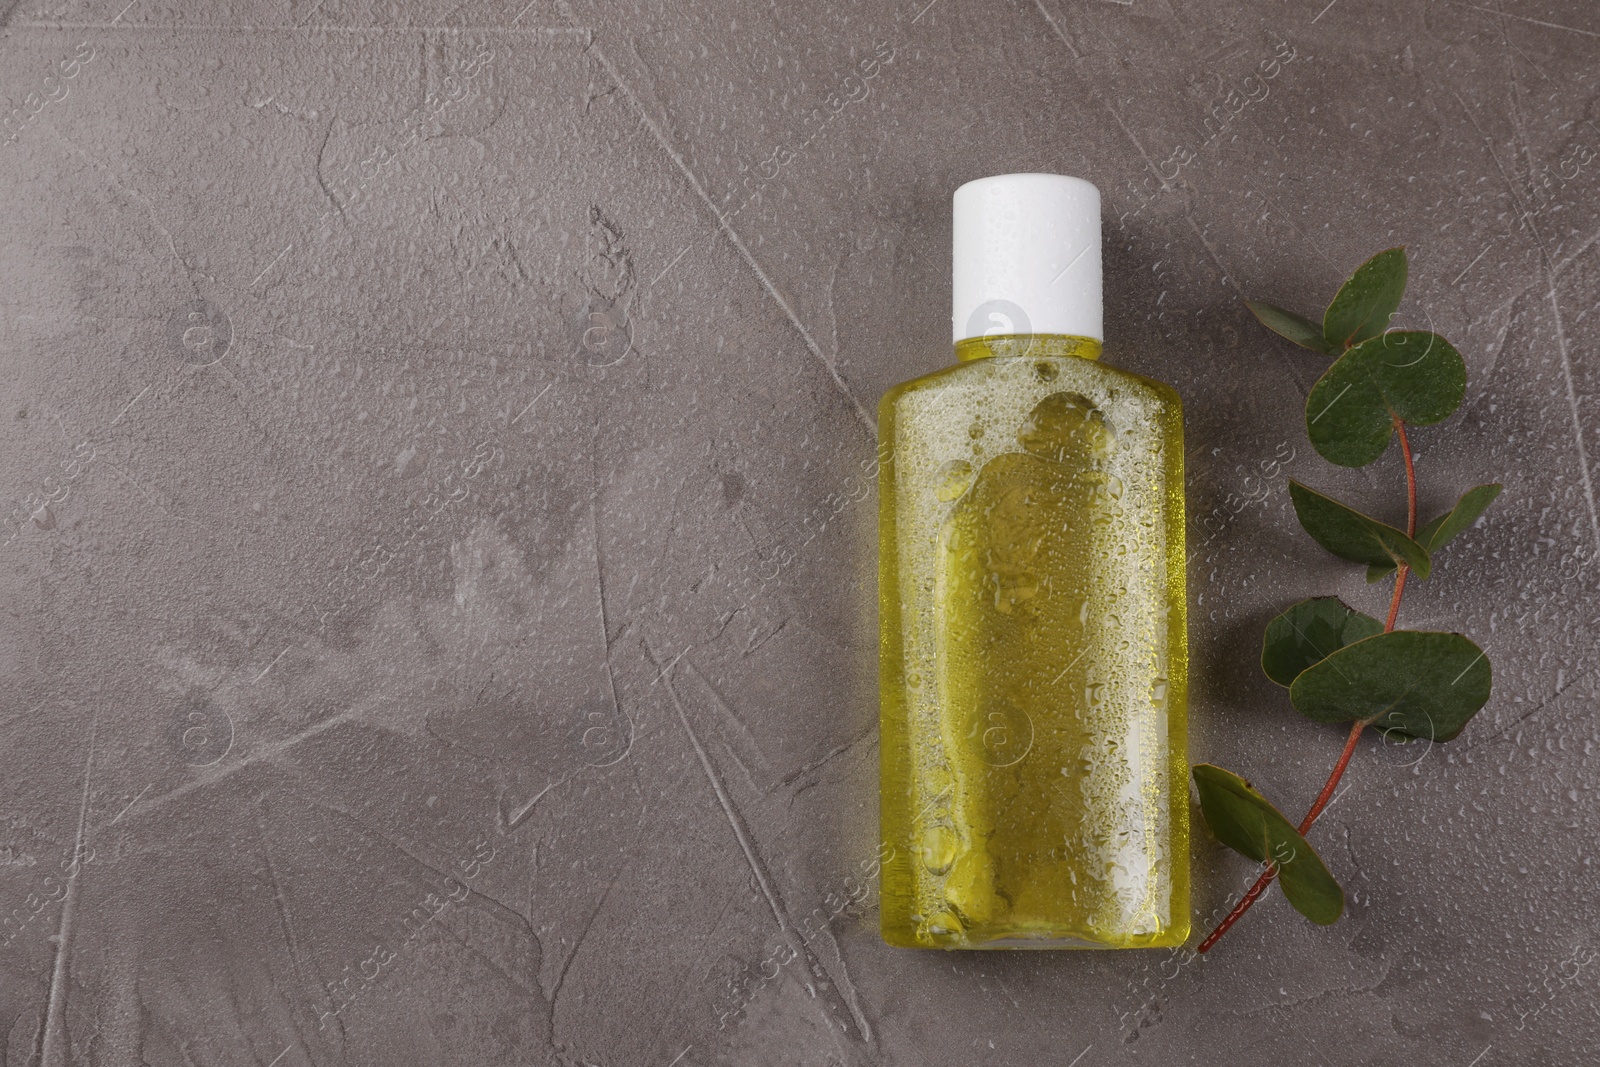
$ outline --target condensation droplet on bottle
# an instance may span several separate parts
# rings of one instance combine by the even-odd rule
[[[973,465],[965,460],[957,459],[946,463],[939,472],[939,482],[936,491],[937,498],[942,502],[954,501],[964,494],[972,484],[974,477]]]
[[[957,853],[957,839],[952,829],[944,826],[933,826],[925,834],[919,848],[922,865],[929,873],[937,876],[947,874],[954,863]]]
[[[1112,451],[1115,435],[1100,409],[1084,396],[1070,392],[1058,392],[1048,396],[1035,405],[1017,432],[1018,443],[1029,453],[1054,462],[1089,468]]]

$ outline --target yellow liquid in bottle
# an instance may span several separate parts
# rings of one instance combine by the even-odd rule
[[[1181,404],[1172,388],[1098,363],[1098,341],[1057,336],[963,340],[957,365],[891,389],[880,404],[881,819],[887,857],[882,866],[882,932],[889,943],[909,947],[1156,947],[1182,944],[1189,932],[1184,543]]]

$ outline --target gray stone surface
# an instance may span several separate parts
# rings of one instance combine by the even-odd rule
[[[1595,829],[1596,456],[1600,14],[1577,0],[1253,2],[884,0],[845,5],[311,0],[12,0],[0,36],[0,297],[0,678],[0,1062],[13,1065],[598,1064],[1566,1064],[1593,1062],[1600,1039]],[[1371,251],[1409,244],[1413,282],[1400,322],[1439,329],[1465,351],[1472,379],[1462,413],[1417,437],[1426,513],[1477,481],[1503,480],[1506,495],[1408,598],[1404,623],[1465,630],[1494,657],[1495,698],[1458,742],[1423,753],[1367,742],[1316,837],[1352,901],[1338,926],[1312,929],[1272,894],[1203,962],[1170,953],[915,954],[878,940],[868,871],[876,849],[873,410],[885,387],[947,363],[949,195],[965,179],[1021,169],[1089,177],[1106,197],[1108,361],[1175,383],[1187,399],[1191,524],[1192,756],[1236,767],[1297,812],[1315,795],[1343,734],[1302,721],[1252,662],[1261,624],[1291,598],[1331,591],[1374,611],[1382,594],[1322,555],[1294,526],[1286,475],[1399,509],[1403,478],[1394,454],[1364,473],[1335,471],[1305,445],[1300,408],[1320,361],[1264,334],[1240,304],[1241,293],[1312,309]],[[1246,863],[1203,837],[1194,846],[1197,929],[1249,881]]]

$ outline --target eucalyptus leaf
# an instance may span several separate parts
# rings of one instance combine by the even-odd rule
[[[1407,283],[1408,265],[1404,247],[1398,247],[1379,252],[1361,265],[1341,287],[1323,316],[1322,335],[1329,351],[1336,353],[1384,332],[1401,300]]]
[[[1349,467],[1361,467],[1379,458],[1387,448],[1397,418],[1413,425],[1431,425],[1449,416],[1459,405],[1465,393],[1466,367],[1459,352],[1439,335],[1423,331],[1391,331],[1361,342],[1336,360],[1313,386],[1306,403],[1307,430],[1315,450],[1330,462]]]
[[[1450,510],[1427,523],[1418,532],[1415,539],[1431,555],[1473,524],[1499,495],[1503,487],[1498,484],[1485,484],[1467,491]],[[1368,582],[1375,582],[1385,577],[1395,569],[1392,565],[1379,565],[1368,568]]]
[[[1265,302],[1246,300],[1246,304],[1262,324],[1279,335],[1302,347],[1325,354],[1332,354],[1334,350],[1329,347],[1325,340],[1322,327],[1298,315]]]
[[[1222,843],[1256,862],[1274,863],[1286,898],[1303,916],[1320,925],[1328,925],[1339,919],[1344,907],[1344,893],[1310,844],[1284,816],[1243,778],[1215,765],[1200,764],[1192,768],[1205,820]]]
[[[1382,624],[1376,619],[1350,608],[1336,597],[1322,597],[1301,601],[1273,619],[1266,628],[1261,659],[1263,670],[1272,681],[1287,689],[1300,673],[1347,645],[1382,632]]]
[[[1431,553],[1431,548],[1441,546],[1460,532],[1486,507],[1489,501],[1484,501],[1473,516],[1442,539],[1436,538],[1446,522],[1450,520],[1456,509],[1462,506],[1463,501],[1459,501],[1451,511],[1436,517],[1423,525],[1418,531],[1414,539]],[[1500,486],[1494,485],[1494,493],[1490,495],[1490,500],[1499,493]]]
[[[1290,699],[1299,712],[1316,721],[1332,723],[1359,720],[1371,723],[1383,731],[1442,742],[1454,739],[1490,698],[1491,668],[1484,651],[1459,633],[1392,631],[1351,643],[1300,674],[1290,687]]]
[[[1404,532],[1361,513],[1292,479],[1289,492],[1301,525],[1323,547],[1336,556],[1372,567],[1407,565],[1421,578],[1426,578],[1431,570],[1427,552]]]

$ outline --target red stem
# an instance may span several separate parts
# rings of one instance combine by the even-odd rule
[[[1359,720],[1354,722],[1341,755],[1324,787],[1298,828],[1300,834],[1304,836],[1327,806],[1352,757],[1357,742],[1367,723]]]
[[[1271,883],[1276,873],[1276,865],[1269,864],[1257,880],[1230,912],[1200,944],[1197,949],[1197,953],[1204,954],[1216,943],[1253,904],[1258,897],[1263,894]]]
[[[1393,630],[1397,616],[1409,569],[1405,565],[1401,565],[1398,569],[1390,606],[1384,629],[1386,633]]]
[[[1403,421],[1397,416],[1392,415],[1393,424],[1398,434],[1404,459],[1407,482],[1407,537],[1414,537],[1416,532],[1417,497],[1415,472],[1412,452]],[[1390,607],[1383,632],[1393,631],[1409,570],[1403,563],[1398,568]]]
[[[1356,744],[1367,723],[1358,719],[1353,724],[1340,757],[1318,796],[1298,828],[1300,835],[1305,836],[1330,801],[1351,760]],[[1230,912],[1198,946],[1197,953],[1205,953],[1223,936],[1269,887],[1277,872],[1276,865],[1269,863],[1256,881]],[[1417,498],[1413,456],[1403,422],[1396,416],[1392,416],[1400,441],[1406,469],[1408,509],[1407,535],[1415,537]],[[1393,631],[1409,569],[1402,564],[1397,570],[1390,608],[1384,628],[1385,633]]]
[[[1403,421],[1396,415],[1390,415],[1401,445],[1407,479],[1408,516],[1407,525],[1407,536],[1415,537],[1416,527],[1417,504],[1416,481],[1412,451]]]

